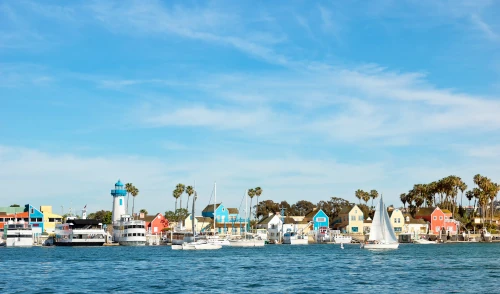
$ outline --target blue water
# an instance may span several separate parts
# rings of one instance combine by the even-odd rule
[[[140,247],[90,247],[74,248],[60,247],[0,248],[0,262],[2,273],[0,280],[0,293],[223,293],[388,293],[443,293],[447,292],[464,293],[499,293],[498,283],[500,276],[500,243],[478,243],[474,244],[452,244],[424,245],[402,244],[398,250],[375,252],[360,249],[358,245],[346,245],[343,251],[340,246],[330,244],[301,246],[279,245],[267,245],[263,248],[224,248],[220,250],[196,251],[171,250],[170,246]]]

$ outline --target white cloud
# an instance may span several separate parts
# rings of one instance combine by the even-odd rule
[[[232,206],[239,206],[242,192],[249,187],[259,185],[264,188],[265,193],[262,199],[285,200],[293,202],[303,199],[308,199],[314,202],[352,190],[357,185],[376,182],[384,178],[384,166],[378,163],[370,163],[355,165],[339,163],[331,159],[318,160],[287,156],[255,159],[242,156],[238,152],[226,153],[213,153],[207,157],[199,157],[195,154],[168,156],[161,158],[151,158],[140,156],[84,157],[71,154],[54,155],[37,150],[17,147],[0,146],[0,183],[3,188],[0,201],[6,205],[12,202],[30,203],[36,205],[48,205],[69,207],[70,203],[76,208],[88,204],[91,209],[110,209],[112,199],[108,192],[119,177],[124,182],[131,181],[139,188],[140,193],[136,200],[136,207],[146,207],[150,212],[172,209],[174,202],[170,192],[178,182],[190,183],[195,180],[200,193],[200,203],[208,203],[213,182],[218,181],[218,199]],[[303,195],[306,190],[309,195]]]

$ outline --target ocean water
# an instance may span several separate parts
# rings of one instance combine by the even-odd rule
[[[0,293],[354,293],[499,293],[500,263],[500,243],[478,243],[474,244],[450,244],[428,245],[401,244],[399,250],[383,251],[360,250],[359,245],[345,245],[343,251],[339,245],[323,244],[301,246],[279,245],[267,245],[263,248],[223,248],[219,250],[193,251],[171,250],[170,246],[138,247],[74,247],[0,248],[0,263],[2,271],[0,282]]]

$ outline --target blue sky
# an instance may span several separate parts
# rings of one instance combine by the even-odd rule
[[[112,198],[109,193],[117,179],[135,184],[141,190],[135,205],[154,213],[174,208],[172,191],[178,181],[188,185],[196,181],[201,210],[208,203],[213,183],[217,180],[217,198],[228,206],[239,207],[245,190],[260,185],[264,191],[261,199],[294,202],[305,199],[315,202],[335,196],[355,201],[354,191],[358,189],[377,189],[389,203],[400,205],[399,194],[407,191],[416,183],[425,183],[453,174],[460,176],[472,187],[472,175],[480,173],[500,182],[500,22],[494,13],[500,10],[500,3],[492,1],[385,1],[228,1],[69,1],[0,1],[0,186],[0,204],[26,203],[78,209],[87,204],[90,210],[111,209]]]

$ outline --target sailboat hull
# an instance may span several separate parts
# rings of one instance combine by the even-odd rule
[[[399,243],[393,243],[389,244],[364,244],[363,248],[366,249],[370,249],[374,250],[381,249],[398,249],[399,245]]]

